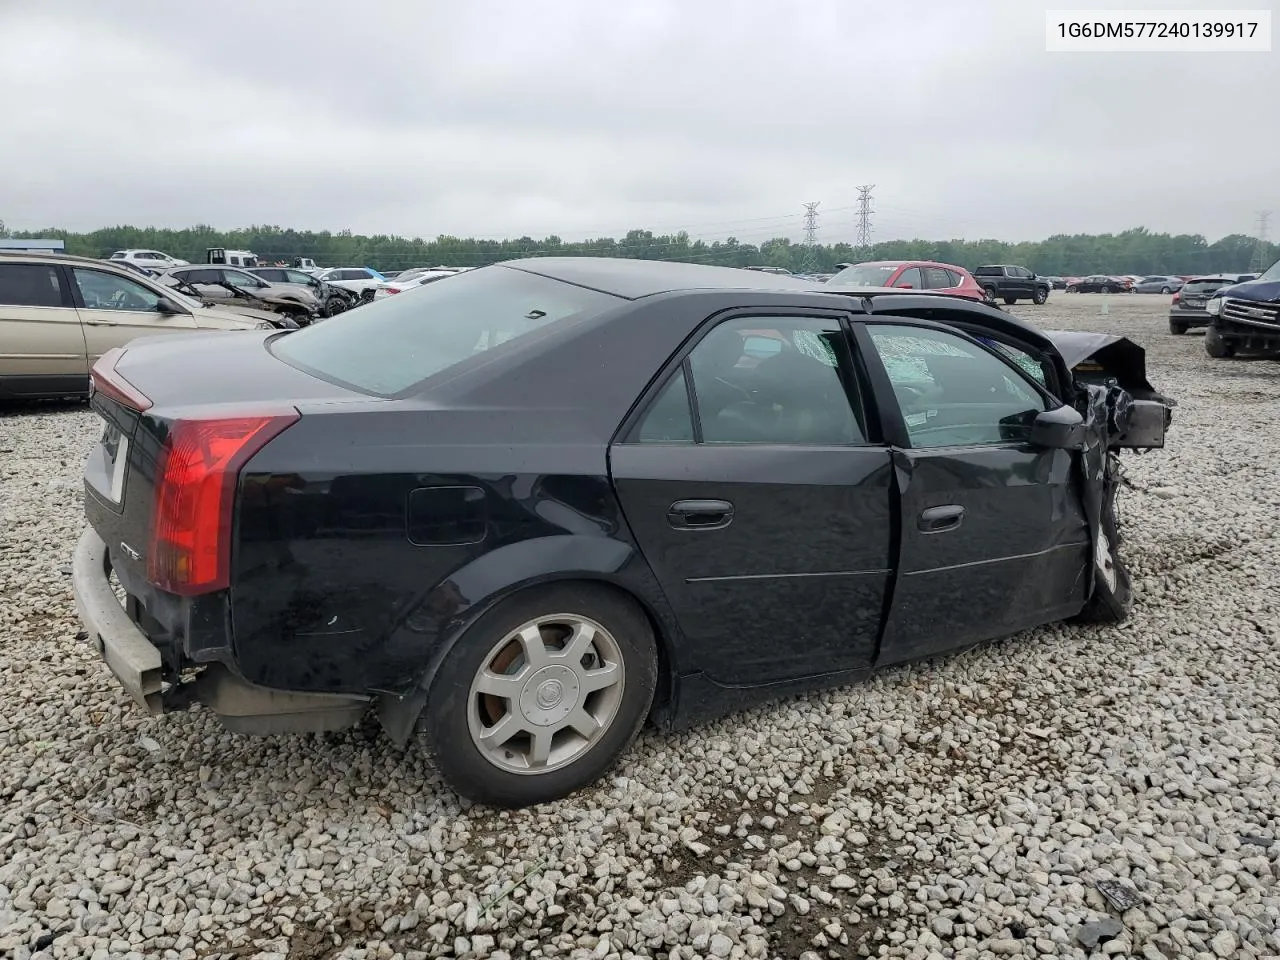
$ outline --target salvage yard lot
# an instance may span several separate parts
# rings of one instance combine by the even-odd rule
[[[1054,295],[1043,308],[1021,303],[1012,312],[1044,328],[1088,329],[1127,335],[1147,347],[1151,381],[1178,401],[1167,450],[1124,458],[1133,488],[1121,495],[1124,555],[1133,572],[1138,606],[1119,628],[1051,626],[955,656],[887,671],[870,683],[790,700],[674,735],[648,732],[601,785],[541,809],[502,813],[460,806],[418,754],[394,749],[372,721],[346,735],[258,740],[232,736],[200,711],[151,720],[137,710],[78,635],[68,565],[82,522],[79,470],[100,429],[83,404],[0,408],[0,955],[195,957],[595,956],[850,957],[1085,956],[1082,925],[1115,916],[1123,929],[1098,950],[1150,958],[1280,956],[1280,788],[1276,745],[1280,730],[1280,540],[1280,365],[1209,360],[1198,337],[1167,334],[1167,296]],[[1095,884],[1120,879],[1139,899],[1127,912],[1110,907]]]

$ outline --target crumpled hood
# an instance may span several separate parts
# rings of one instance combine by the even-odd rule
[[[1213,296],[1229,297],[1258,302],[1280,302],[1280,281],[1274,280],[1254,280],[1219,289]]]
[[[1118,342],[1123,341],[1142,351],[1141,347],[1124,337],[1094,332],[1046,330],[1042,333],[1052,341],[1064,359],[1068,368],[1074,368],[1082,361],[1091,357],[1104,348]]]
[[[1144,348],[1129,338],[1116,335],[1078,331],[1042,331],[1043,335],[1049,338],[1062,356],[1068,368],[1081,380],[1097,381],[1102,378],[1115,379],[1120,387],[1131,392],[1140,391],[1143,395],[1156,393],[1147,376]]]

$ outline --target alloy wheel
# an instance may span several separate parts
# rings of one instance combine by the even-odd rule
[[[576,614],[556,614],[532,619],[509,633],[490,649],[472,682],[466,708],[469,733],[480,755],[503,771],[521,774],[542,774],[574,762],[596,744],[615,719],[626,683],[623,655],[615,638],[600,623]]]

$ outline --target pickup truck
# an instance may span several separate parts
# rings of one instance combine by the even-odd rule
[[[1220,359],[1233,357],[1240,351],[1257,352],[1275,356],[1280,353],[1280,260],[1260,275],[1224,286],[1211,293],[1204,309],[1209,318],[1205,338],[1205,350],[1211,358]]]
[[[973,273],[975,280],[981,285],[992,300],[1002,298],[1006,304],[1012,305],[1021,299],[1029,299],[1039,306],[1047,301],[1052,285],[1048,278],[1040,277],[1025,267],[1010,265],[987,265],[978,267]]]

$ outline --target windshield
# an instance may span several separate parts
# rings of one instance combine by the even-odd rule
[[[1269,268],[1256,279],[1268,281],[1280,281],[1280,259]]]
[[[867,263],[854,265],[847,268],[838,273],[827,282],[830,285],[885,287],[889,285],[890,278],[900,267],[902,263],[895,262],[891,263]]]
[[[451,282],[425,285],[311,326],[272,343],[273,353],[283,361],[318,376],[380,397],[403,395],[428,378],[471,357],[554,324],[564,324],[598,315],[624,301],[619,298],[507,267],[495,266],[451,278]]]

